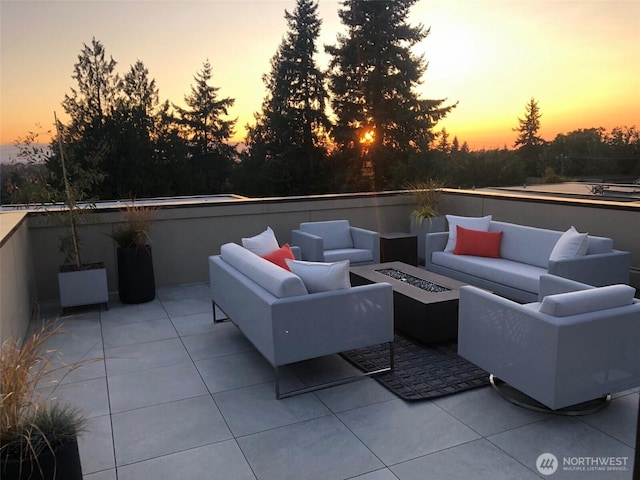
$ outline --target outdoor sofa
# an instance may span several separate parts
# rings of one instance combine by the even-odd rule
[[[219,307],[275,369],[276,397],[281,398],[327,386],[322,385],[284,393],[280,392],[280,367],[296,362],[377,344],[390,343],[390,367],[393,361],[393,288],[387,283],[350,287],[309,293],[308,286],[299,276],[234,243],[222,245],[220,255],[209,256],[210,286],[214,307],[214,323],[216,319],[215,306]],[[301,267],[313,269],[314,265],[301,262]],[[344,261],[348,283],[348,262]],[[317,264],[321,269],[327,265]]]
[[[492,216],[478,217],[462,217],[447,215],[449,231],[426,234],[425,257],[426,269],[521,302],[533,302],[537,300],[540,289],[539,277],[544,274],[552,274],[594,286],[629,283],[630,271],[630,253],[613,249],[612,238],[593,236],[577,232],[573,227],[565,232],[491,220]],[[483,241],[473,237],[470,250],[456,254],[456,234],[450,241],[451,231],[456,231],[458,226],[477,235],[478,231],[498,235],[502,231],[496,257],[468,254]]]

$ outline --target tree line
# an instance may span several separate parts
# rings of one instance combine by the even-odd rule
[[[263,77],[266,92],[260,111],[254,114],[254,122],[246,126],[247,134],[242,150],[231,144],[237,121],[230,116],[236,99],[224,97],[214,84],[211,62],[205,60],[184,100],[185,108],[160,99],[157,85],[142,61],[137,61],[123,76],[116,72],[117,64],[96,38],[82,48],[73,70],[74,85],[61,104],[70,121],[57,124],[74,189],[88,198],[103,199],[225,193],[230,192],[251,196],[272,196],[396,189],[421,179],[437,177],[446,185],[463,187],[520,184],[533,175],[559,179],[563,176],[614,173],[640,176],[640,136],[635,127],[621,127],[608,132],[598,127],[560,135],[548,143],[538,136],[541,112],[534,98],[527,104],[524,119],[518,119],[518,137],[512,149],[473,151],[435,125],[458,105],[443,99],[423,99],[415,92],[427,69],[425,57],[413,54],[413,47],[428,37],[430,29],[406,22],[409,10],[418,0],[344,1],[338,13],[346,32],[337,36],[335,44],[323,46],[330,59],[326,71],[319,68],[316,62],[321,21],[317,15],[318,1],[297,0],[294,12],[284,11],[288,29],[270,63],[270,70]],[[62,177],[59,149],[38,149],[36,132],[18,140],[18,164],[3,168],[2,203],[57,199]]]

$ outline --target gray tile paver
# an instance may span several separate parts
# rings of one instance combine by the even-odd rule
[[[561,418],[519,409],[484,388],[426,402],[403,402],[371,379],[336,387],[279,402],[273,398],[273,369],[251,348],[230,322],[213,325],[207,284],[159,287],[157,299],[145,305],[123,305],[114,299],[111,310],[74,311],[58,319],[69,333],[52,339],[51,347],[59,347],[69,358],[102,352],[105,334],[106,378],[99,365],[73,374],[59,388],[60,397],[86,407],[91,415],[90,430],[79,440],[85,480],[227,479],[396,480],[466,478],[550,478],[537,475],[534,461],[544,450],[562,455],[625,455],[632,458],[639,388],[616,396],[608,408],[588,417]],[[285,386],[323,381],[353,373],[353,368],[336,355],[286,368]],[[552,478],[610,480],[631,478],[631,464],[627,472],[557,472]],[[116,451],[121,452],[116,472]]]

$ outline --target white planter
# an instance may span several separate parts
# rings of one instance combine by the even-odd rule
[[[418,227],[415,215],[410,215],[410,233],[417,236],[418,259],[425,260],[426,236],[428,233],[441,232],[445,232],[446,220],[444,216],[441,216],[423,219],[422,223]]]
[[[106,268],[91,268],[84,270],[59,272],[58,277],[61,308],[89,305],[98,304],[105,304],[107,309],[109,300],[107,281]]]

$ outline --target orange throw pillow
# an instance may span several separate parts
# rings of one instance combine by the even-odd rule
[[[295,258],[289,244],[285,244],[285,245],[274,251],[261,257],[289,271],[291,270],[286,264],[285,259],[289,259],[294,260]]]
[[[457,225],[457,241],[453,253],[457,255],[467,255],[496,258],[500,258],[500,248],[503,232],[490,232],[468,229]]]

